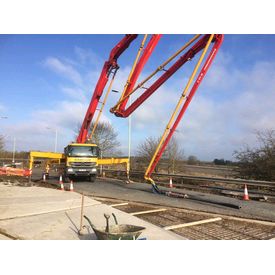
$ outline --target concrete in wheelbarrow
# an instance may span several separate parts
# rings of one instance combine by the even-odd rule
[[[81,237],[78,233],[80,223],[80,215],[81,195],[77,193],[39,187],[27,187],[11,186],[0,183],[0,240],[5,239],[21,239],[44,240],[68,240],[91,239],[96,239],[95,234],[84,218],[83,222],[85,228]],[[172,232],[167,231],[131,215],[101,203],[91,198],[85,197],[84,208],[84,214],[89,217],[96,227],[104,227],[106,224],[104,213],[110,214],[114,212],[117,217],[119,224],[131,224],[145,227],[146,228],[140,236],[140,238],[145,238],[149,240],[179,240],[184,238]],[[110,220],[111,225],[114,221]]]
[[[0,234],[0,241],[3,240],[12,240],[12,239],[4,235]]]

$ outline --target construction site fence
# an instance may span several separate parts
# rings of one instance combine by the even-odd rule
[[[13,176],[30,177],[32,173],[32,171],[28,169],[24,169],[8,167],[0,167],[0,175]]]

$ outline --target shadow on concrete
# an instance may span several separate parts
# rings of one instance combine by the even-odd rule
[[[85,231],[81,234],[79,234],[79,230],[77,226],[73,220],[72,219],[66,211],[65,214],[71,223],[73,227],[69,227],[77,236],[80,240],[97,240],[97,238],[94,232],[91,232],[90,227],[85,225],[83,227],[83,231]],[[84,232],[87,230],[87,233]]]

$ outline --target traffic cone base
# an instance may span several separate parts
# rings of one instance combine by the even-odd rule
[[[64,186],[62,176],[61,174],[59,178],[60,190],[64,191]]]
[[[73,181],[71,179],[70,184],[70,191],[74,191],[73,185]]]
[[[170,178],[169,185],[170,188],[173,188],[172,178]]]
[[[245,183],[244,189],[244,193],[243,200],[248,201],[249,199],[248,191],[247,186]]]

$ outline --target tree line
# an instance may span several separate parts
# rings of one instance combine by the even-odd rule
[[[237,171],[242,178],[260,180],[275,181],[275,130],[265,130],[263,131],[257,131],[256,133],[257,143],[255,147],[251,147],[246,145],[241,149],[234,152],[234,155],[236,159],[238,164]]]
[[[257,144],[253,147],[246,145],[242,148],[234,152],[233,155],[237,162],[221,159],[214,159],[213,163],[216,165],[234,165],[234,168],[241,178],[260,180],[275,181],[275,130],[256,131]],[[122,154],[119,149],[120,143],[118,140],[118,134],[111,124],[105,122],[103,123],[99,123],[92,139],[87,141],[96,143],[100,148],[103,157],[114,156],[121,156]],[[197,157],[192,155],[186,158],[185,158],[183,149],[175,138],[172,138],[163,155],[161,160],[165,160],[166,166],[168,173],[174,173],[183,162],[184,160],[187,164],[196,165],[201,163]],[[148,137],[137,146],[136,155],[146,166],[152,158],[160,139],[161,138]],[[3,136],[0,136],[0,158],[12,158],[12,153],[4,150],[4,140]],[[16,158],[28,158],[28,153],[26,152],[16,152]],[[159,163],[155,169],[157,173],[159,167]]]

